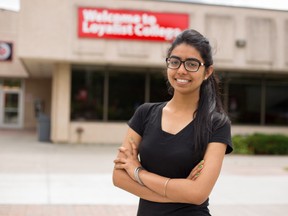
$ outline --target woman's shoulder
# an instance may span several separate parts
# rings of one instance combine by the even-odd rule
[[[148,112],[155,111],[155,110],[163,108],[163,106],[168,102],[157,102],[151,103],[152,102],[147,102],[142,104],[136,109],[142,112]]]
[[[212,117],[212,126],[217,127],[215,128],[220,127],[226,125],[230,125],[231,123],[231,122],[227,114],[223,112],[215,112],[217,111],[213,112]]]
[[[226,154],[227,154],[233,151],[233,147],[231,137],[231,122],[227,114],[225,113],[215,112],[214,114],[213,112],[212,123],[212,136],[211,140],[214,142],[219,142],[227,144]]]
[[[152,118],[156,116],[157,116],[159,110],[162,105],[163,107],[165,103],[164,102],[162,103],[144,103],[137,107],[135,112],[134,114],[128,122],[128,125],[133,129],[141,136],[142,136],[146,126],[151,119]]]

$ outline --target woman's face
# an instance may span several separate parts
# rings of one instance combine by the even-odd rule
[[[208,71],[206,74],[205,70],[205,66],[200,66],[197,72],[190,72],[186,70],[183,63],[182,63],[178,69],[173,69],[167,68],[167,74],[168,80],[171,85],[174,89],[174,94],[176,93],[189,94],[199,94],[200,92],[200,87],[202,83],[213,71],[212,67],[211,69],[212,69],[211,73],[207,70]],[[175,47],[171,53],[170,57],[175,57],[181,59],[181,61],[184,61],[190,58],[198,59],[201,63],[205,63],[201,57],[200,53],[193,47],[185,43],[183,43]]]

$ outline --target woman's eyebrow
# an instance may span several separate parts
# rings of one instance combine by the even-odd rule
[[[187,58],[183,60],[194,60],[201,61],[199,59],[191,57]],[[176,58],[180,60],[182,60],[180,57],[174,55],[170,56],[171,59],[171,57]]]

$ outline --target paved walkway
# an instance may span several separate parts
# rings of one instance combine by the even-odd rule
[[[36,132],[0,130],[0,216],[97,216],[135,216],[138,198],[114,187],[111,180],[112,162],[116,154],[118,146],[63,144],[54,144],[38,142]],[[220,177],[210,197],[210,209],[213,216],[256,216],[285,215],[288,211],[288,156],[246,156],[228,155],[225,159]]]

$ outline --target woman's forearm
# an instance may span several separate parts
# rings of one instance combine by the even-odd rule
[[[202,204],[205,200],[205,194],[199,192],[196,181],[193,181],[189,179],[171,179],[149,172],[145,170],[142,170],[139,174],[142,181],[144,183],[146,187],[150,188],[150,190],[159,195],[175,201],[173,202],[185,203],[198,204]],[[206,198],[207,199],[208,195]]]
[[[173,201],[162,195],[156,193],[145,186],[142,186],[131,178],[127,173],[127,171],[114,169],[113,174],[113,184],[118,187],[139,197],[143,199],[148,200],[154,202],[163,202],[161,203],[169,202],[173,202]]]
[[[209,144],[204,157],[205,163],[205,169],[201,170],[201,175],[195,181],[188,178],[178,178],[172,179],[167,183],[168,178],[143,170],[139,171],[139,176],[144,185],[156,193],[163,196],[166,195],[167,198],[172,200],[175,202],[196,204],[197,205],[201,204],[207,199],[213,188],[215,184],[220,173],[221,168],[226,149],[226,145],[219,143],[212,143],[214,144]]]

